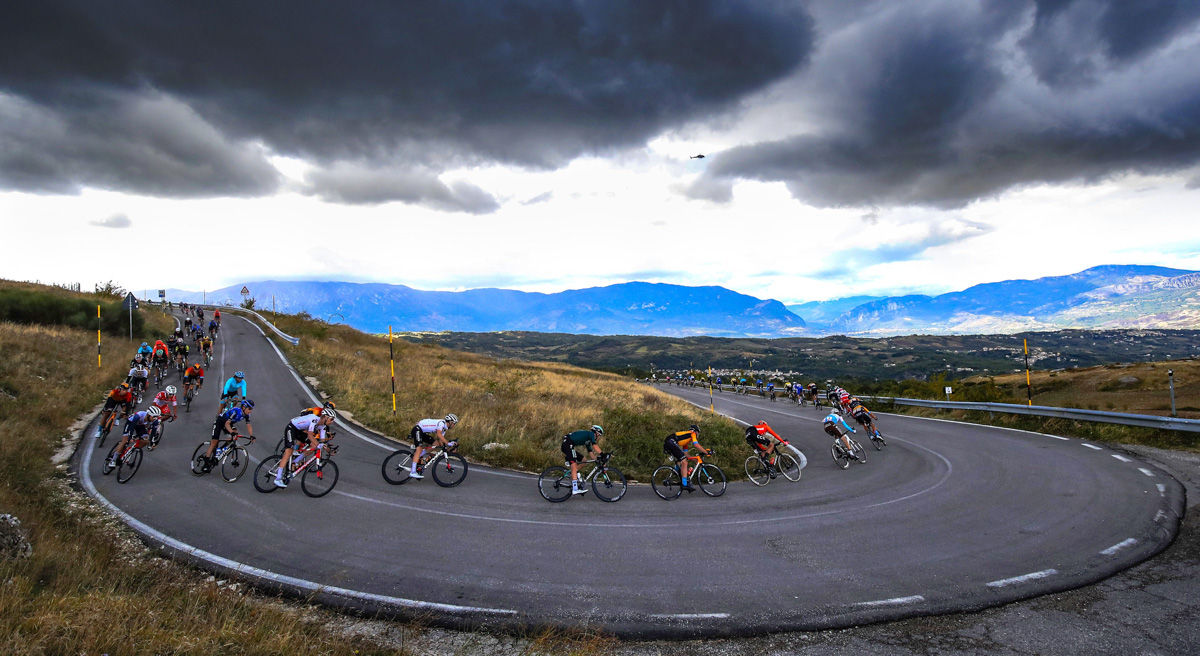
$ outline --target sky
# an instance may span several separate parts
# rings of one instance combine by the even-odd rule
[[[940,293],[996,280],[1070,274],[1099,264],[1150,264],[1200,270],[1200,0],[621,1],[357,2],[202,2],[10,0],[0,5],[0,219],[7,239],[0,277],[85,285],[111,280],[131,289],[211,289],[263,279],[370,281],[441,290],[493,287],[549,292],[636,280],[722,287],[790,303],[866,294]]]

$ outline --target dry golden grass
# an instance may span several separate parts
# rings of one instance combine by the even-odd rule
[[[628,476],[645,481],[652,470],[665,461],[661,443],[668,433],[698,422],[703,430],[702,443],[732,457],[745,448],[741,430],[733,423],[656,389],[617,376],[563,364],[505,360],[446,349],[436,345],[395,341],[396,412],[393,416],[388,338],[364,334],[351,328],[282,314],[278,319],[278,328],[301,339],[298,347],[278,340],[299,372],[318,379],[323,390],[358,421],[394,438],[405,439],[415,422],[455,412],[462,422],[454,431],[463,452],[470,459],[522,470],[537,471],[551,464],[561,464],[559,444],[564,433],[600,423],[607,432],[602,447],[615,453],[614,461]],[[507,447],[483,448],[488,444],[503,444]]]
[[[1174,370],[1176,405],[1179,417],[1200,419],[1200,360],[1180,360],[1168,362],[1151,362],[1107,365],[1059,371],[1035,371],[1030,375],[1034,393],[1033,404],[1060,407],[1069,407],[1141,414],[1169,415],[1171,406],[1167,370]],[[1026,402],[1025,374],[995,376],[995,384],[1007,394],[1006,402]],[[966,379],[970,382],[982,379]]]

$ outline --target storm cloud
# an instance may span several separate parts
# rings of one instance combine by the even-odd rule
[[[471,163],[498,162],[536,168],[555,168],[578,156],[639,145],[665,129],[731,109],[748,94],[789,74],[809,58],[813,41],[813,22],[802,7],[781,3],[676,0],[672,2],[521,0],[425,3],[304,1],[178,3],[90,0],[17,0],[0,4],[0,87],[11,106],[2,135],[9,156],[0,161],[0,185],[12,189],[67,191],[84,185],[170,195],[271,193],[275,183],[255,147],[324,166],[444,169]],[[172,130],[143,134],[127,120],[107,115],[109,106],[127,109],[146,102],[176,107],[190,133],[179,136]],[[336,171],[318,177],[317,193],[354,202],[386,201],[388,185],[348,181]],[[487,203],[474,188],[463,187],[448,194],[449,207],[483,207]]]
[[[1125,173],[1179,172],[1200,162],[1200,47],[1195,38],[1200,1],[1057,0],[1036,3],[923,1],[861,5],[856,12],[840,9],[837,25],[822,24],[823,11],[816,11],[822,42],[811,66],[795,77],[789,92],[802,101],[803,123],[813,127],[770,141],[740,145],[712,155],[708,170],[685,192],[694,199],[718,200],[711,190],[736,179],[784,182],[795,197],[817,206],[923,206],[953,208],[1024,185],[1097,181]]]

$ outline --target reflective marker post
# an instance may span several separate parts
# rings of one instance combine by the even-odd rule
[[[97,308],[98,329],[97,327],[97,356],[98,368],[102,368],[101,361],[101,307],[98,303]]]
[[[388,326],[388,360],[391,364],[391,412],[392,416],[396,416],[396,351],[391,344],[391,326]]]
[[[1032,399],[1031,384],[1029,366],[1027,339],[1023,339],[1024,347],[1024,353],[1027,383],[1027,393],[1028,405],[1032,407]]]
[[[712,385],[712,371],[711,366],[708,369],[708,383],[710,395],[710,413],[715,415],[715,409],[713,400]]]

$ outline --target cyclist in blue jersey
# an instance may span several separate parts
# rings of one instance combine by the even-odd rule
[[[147,342],[142,342],[140,347],[138,348],[137,353],[138,355],[142,355],[144,361],[149,361],[152,353],[152,349]]]
[[[246,399],[238,405],[218,414],[214,422],[210,444],[205,454],[205,463],[203,468],[206,473],[216,464],[212,456],[219,439],[223,433],[231,435],[237,434],[236,424],[244,420],[246,424],[247,436],[253,439],[253,432],[250,420],[250,414],[254,407],[254,401]]]
[[[246,383],[244,379],[246,375],[241,371],[237,371],[225,384],[222,390],[219,403],[219,407],[224,407],[227,399],[234,399],[229,401],[231,405],[236,401],[235,397],[239,396],[244,399],[248,396]]]
[[[855,452],[851,445],[848,437],[848,433],[856,433],[857,431],[846,423],[842,418],[840,410],[834,408],[823,420],[823,425],[826,433],[842,441],[846,450],[854,460],[858,458]]]

